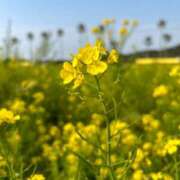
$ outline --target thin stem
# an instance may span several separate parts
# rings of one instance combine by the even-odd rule
[[[95,76],[96,84],[97,82],[98,92],[98,97],[103,107],[104,114],[106,118],[106,162],[108,169],[109,167],[110,172],[110,176],[112,180],[115,180],[116,179],[114,173],[113,174],[113,169],[111,163],[111,137],[110,122],[109,118],[107,116],[107,111],[105,103],[103,96],[103,92],[102,92],[99,80],[97,76]]]
[[[178,180],[179,178],[178,164],[176,156],[174,157],[175,167],[175,179]]]
[[[113,104],[114,108],[114,117],[117,121],[118,117],[117,108],[117,103],[114,97],[112,97]]]

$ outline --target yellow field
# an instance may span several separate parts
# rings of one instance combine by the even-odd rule
[[[97,179],[101,180],[110,179],[125,179],[142,180],[151,179],[156,180],[161,179],[165,180],[180,179],[180,139],[179,135],[180,131],[180,122],[179,118],[180,106],[180,66],[176,64],[179,59],[175,60],[170,59],[171,63],[164,63],[169,61],[169,59],[158,59],[154,64],[151,59],[144,59],[138,60],[133,64],[123,64],[117,53],[112,51],[109,53],[104,49],[97,49],[93,46],[82,49],[79,55],[75,56],[72,63],[67,62],[63,65],[47,64],[32,64],[28,62],[19,61],[0,62],[0,122],[1,128],[0,175],[2,179],[28,179],[36,180],[51,179],[56,180],[65,179],[91,179],[89,180]],[[82,62],[79,57],[85,54]],[[96,61],[96,56],[102,60]],[[90,59],[88,59],[90,50],[91,52]],[[94,62],[89,62],[93,59]]]

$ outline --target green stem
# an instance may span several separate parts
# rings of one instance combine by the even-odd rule
[[[178,166],[177,157],[175,155],[174,159],[175,163],[175,179],[178,180],[179,180],[179,173]]]
[[[104,114],[106,118],[106,164],[109,169],[110,173],[110,176],[112,180],[115,180],[116,179],[114,174],[113,171],[111,160],[111,137],[110,122],[109,118],[107,116],[107,111],[105,102],[103,96],[99,80],[97,76],[95,76],[96,81],[98,89],[98,97],[103,107]]]
[[[108,118],[107,117],[106,124],[106,136],[107,150],[107,165],[110,166],[111,166],[111,157],[110,159],[111,150],[110,152],[111,148],[110,135],[110,123]]]

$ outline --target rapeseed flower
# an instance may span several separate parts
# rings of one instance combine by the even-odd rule
[[[20,116],[18,115],[13,115],[15,114],[11,111],[6,109],[7,108],[4,108],[0,109],[0,125],[4,123],[11,124],[17,123],[15,122],[20,119]]]
[[[122,22],[122,25],[125,26],[129,25],[129,20],[128,19],[124,19]]]
[[[25,111],[25,102],[22,100],[17,98],[17,99],[14,100],[10,106],[10,108],[13,112],[17,113],[21,113]]]
[[[180,75],[180,67],[178,66],[174,66],[169,73],[170,76],[175,77]]]
[[[68,84],[69,83],[73,80],[75,79],[77,72],[74,67],[73,67],[71,63],[67,62],[66,61],[63,65],[63,69],[60,71],[60,75],[63,80],[64,84]]]
[[[153,93],[153,97],[157,98],[158,97],[166,96],[168,93],[168,87],[164,85],[161,85],[155,88]]]
[[[45,180],[45,177],[41,174],[35,174],[31,176],[26,180]]]
[[[128,33],[128,29],[125,27],[123,27],[119,29],[119,34],[123,36],[126,36]]]
[[[91,31],[92,31],[92,33],[96,34],[101,33],[101,31],[99,27],[97,26],[98,27],[93,27]]]
[[[171,155],[177,152],[178,148],[180,145],[180,139],[176,138],[174,139],[169,139],[165,145],[164,148],[164,155],[169,154]]]
[[[140,169],[137,170],[133,173],[132,180],[142,180],[146,178],[143,176],[145,176],[142,170]]]
[[[45,97],[43,93],[44,92],[37,92],[33,94],[33,98],[34,98],[36,104],[37,104],[43,101]]]
[[[87,44],[84,48],[80,48],[78,53],[73,57],[73,61],[71,62],[64,62],[63,67],[60,72],[60,76],[63,80],[63,84],[68,84],[74,81],[74,85],[73,88],[75,89],[79,87],[83,82],[85,78],[84,74],[86,74],[86,72],[90,75],[95,76],[103,73],[107,70],[109,62],[111,64],[117,62],[118,58],[118,53],[116,50],[112,50],[108,56],[107,50],[104,47],[102,42],[98,40],[94,46],[90,45],[92,44]]]
[[[107,69],[108,66],[105,62],[101,61],[96,61],[98,62],[94,62],[94,63],[87,66],[87,72],[92,75],[96,75],[104,73]]]
[[[115,20],[113,19],[104,19],[102,22],[103,25],[107,26],[111,24],[114,24],[115,22]]]
[[[108,60],[107,60],[109,64],[117,63],[118,62],[119,54],[117,51],[118,50],[112,49],[108,57]]]
[[[132,22],[132,26],[135,27],[139,25],[139,21],[137,20],[133,20]]]

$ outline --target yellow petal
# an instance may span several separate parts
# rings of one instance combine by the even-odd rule
[[[107,65],[105,62],[99,61],[99,63],[98,61],[96,65],[97,65],[98,72],[100,73],[104,73],[106,70],[108,66]]]
[[[78,74],[78,75],[75,80],[74,83],[73,89],[75,89],[79,87],[82,83],[84,79],[84,75],[82,74]]]
[[[74,78],[74,73],[69,72],[63,69],[60,71],[60,76],[63,80],[63,83],[66,84],[70,83]]]
[[[105,72],[107,68],[107,64],[105,62],[99,61],[94,64],[88,65],[87,68],[87,72],[92,75],[97,75]]]
[[[67,71],[73,72],[74,70],[74,69],[71,63],[67,62],[66,61],[63,65],[63,69],[65,69]]]
[[[114,48],[113,51],[112,49],[108,57],[108,63],[113,64],[113,63],[117,63],[118,61],[119,54],[118,53]]]

